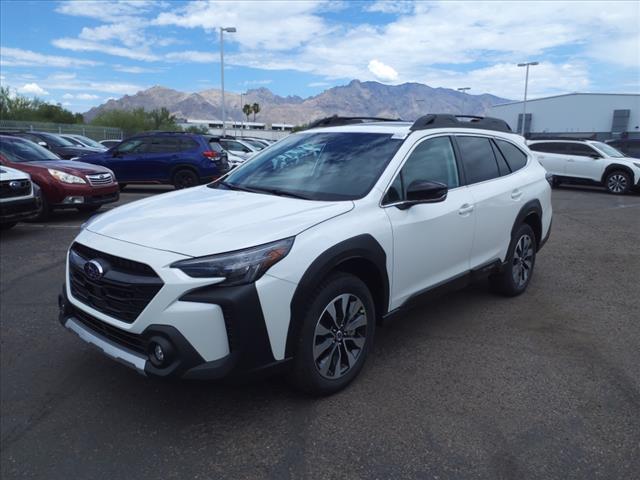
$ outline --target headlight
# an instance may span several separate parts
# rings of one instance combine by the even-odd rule
[[[205,277],[224,278],[226,280],[216,285],[230,286],[251,283],[257,280],[272,266],[281,260],[289,253],[294,241],[294,237],[281,240],[243,250],[203,257],[179,261],[171,265],[172,268],[178,268],[191,277],[201,278]]]
[[[86,183],[84,179],[80,177],[73,175],[57,170],[52,169],[48,169],[49,173],[55,178],[61,182],[65,183],[74,184],[84,184]]]

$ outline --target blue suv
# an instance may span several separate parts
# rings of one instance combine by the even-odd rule
[[[173,184],[176,189],[186,188],[210,181],[226,173],[229,169],[227,156],[215,137],[197,134],[169,132],[154,133],[135,135],[127,139],[107,151],[82,156],[83,162],[105,166],[113,171],[122,189],[129,183]]]

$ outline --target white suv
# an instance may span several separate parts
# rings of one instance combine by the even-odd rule
[[[333,117],[278,142],[216,182],[131,203],[96,217],[85,226],[68,251],[67,282],[60,300],[60,322],[107,354],[148,375],[210,378],[286,365],[298,387],[321,395],[340,390],[358,374],[372,345],[376,325],[414,305],[420,298],[452,286],[463,286],[476,277],[489,276],[492,287],[508,296],[522,293],[530,282],[537,253],[549,235],[552,218],[551,191],[544,169],[532,158],[521,136],[513,135],[502,120],[476,117],[467,122],[451,115],[427,115],[413,123]]]
[[[572,140],[558,138],[542,140],[533,140],[529,142],[529,147],[534,153],[537,159],[553,177],[554,186],[564,182],[602,185],[612,194],[624,194],[628,192],[635,186],[640,186],[640,159],[630,158],[606,143],[588,140]]]

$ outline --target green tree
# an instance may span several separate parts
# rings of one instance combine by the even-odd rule
[[[65,123],[70,124],[83,122],[83,118],[81,114],[75,114],[64,108],[59,104],[53,104],[45,102],[37,98],[30,98],[20,95],[13,95],[8,87],[0,87],[0,117],[4,120],[39,121],[44,122]]]
[[[209,133],[209,132],[208,128],[202,125],[192,125],[186,128],[183,128],[183,131],[187,133],[201,134],[205,134]]]
[[[165,108],[158,109],[148,112],[142,108],[138,108],[133,110],[109,110],[101,112],[91,121],[91,124],[105,126],[120,128],[128,135],[150,130],[156,130],[179,131],[180,127],[176,123],[176,118]]]
[[[246,115],[247,121],[247,122],[249,121],[249,117],[253,111],[252,106],[249,104],[245,104],[242,108],[243,113]]]
[[[260,106],[258,103],[253,103],[253,104],[251,107],[253,114],[253,119],[255,123],[256,114],[257,114],[261,111]]]
[[[162,107],[161,109],[157,109],[149,112],[149,117],[152,123],[154,130],[174,130],[177,128],[176,119],[175,115],[171,115],[168,109]]]

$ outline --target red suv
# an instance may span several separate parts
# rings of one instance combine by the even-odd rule
[[[74,208],[82,212],[95,212],[104,204],[114,202],[119,199],[119,186],[112,171],[105,167],[88,164],[78,161],[63,160],[52,152],[28,140],[11,136],[0,135],[0,164],[31,174],[33,182],[37,184],[42,190],[42,211],[37,219],[42,220],[50,215],[51,210],[61,208]]]

